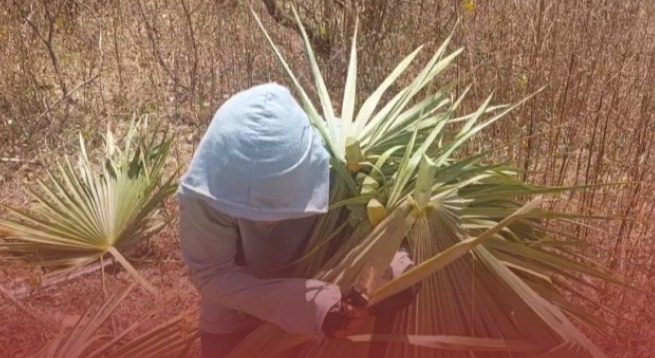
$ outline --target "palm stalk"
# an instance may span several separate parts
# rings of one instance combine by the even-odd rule
[[[31,357],[36,358],[84,358],[99,357],[110,358],[155,357],[184,357],[190,346],[197,339],[197,331],[189,327],[189,313],[184,313],[145,332],[135,337],[129,336],[153,318],[155,311],[145,314],[136,322],[121,330],[115,335],[109,335],[103,332],[102,328],[114,312],[133,289],[133,285],[122,292],[113,294],[94,312],[87,310],[78,320],[70,330],[62,331]]]
[[[67,156],[58,162],[55,171],[47,170],[47,180],[38,180],[39,190],[25,189],[32,202],[28,209],[4,208],[14,216],[0,219],[0,229],[6,237],[0,241],[0,249],[21,256],[30,263],[41,265],[74,267],[90,263],[108,254],[112,256],[149,291],[155,293],[155,288],[142,278],[124,256],[125,251],[157,234],[168,222],[159,216],[164,202],[175,190],[175,173],[165,178],[164,170],[171,143],[169,135],[148,129],[145,123],[141,125],[132,122],[121,148],[109,129],[106,135],[104,164],[96,169],[90,161],[83,138],[80,135],[80,153],[77,165]],[[149,135],[139,134],[139,129],[153,132]]]

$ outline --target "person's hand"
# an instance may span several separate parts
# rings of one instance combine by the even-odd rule
[[[365,306],[356,305],[347,300],[342,299],[328,312],[323,324],[323,329],[327,336],[334,338],[343,338],[360,332],[362,329],[368,317],[368,312]]]
[[[368,310],[371,315],[376,316],[388,314],[393,314],[404,309],[413,303],[422,287],[422,282],[419,282],[414,285],[404,290],[369,308]],[[404,268],[403,273],[408,271],[416,265],[412,262],[408,266]]]

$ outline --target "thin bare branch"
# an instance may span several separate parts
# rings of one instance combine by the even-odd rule
[[[266,7],[268,13],[276,22],[285,27],[292,29],[300,34],[300,30],[293,16],[277,5],[276,0],[262,0]],[[329,36],[323,36],[313,27],[303,21],[303,26],[305,29],[315,51],[324,58],[328,58],[332,47],[332,44]]]
[[[13,157],[0,157],[0,163],[14,163],[25,164],[42,166],[43,164],[44,163],[39,160],[32,160],[24,159]]]

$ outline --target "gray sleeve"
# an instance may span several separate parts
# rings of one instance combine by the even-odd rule
[[[179,233],[182,256],[189,269],[190,279],[201,295],[227,308],[241,311],[278,326],[287,332],[318,337],[323,336],[322,325],[327,312],[342,298],[339,286],[312,279],[286,278],[282,279],[261,279],[249,273],[235,262],[235,256],[237,252],[238,227],[235,219],[210,208],[208,204],[198,199],[179,197],[180,209]]]

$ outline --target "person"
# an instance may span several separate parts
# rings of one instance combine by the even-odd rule
[[[223,357],[263,321],[271,323],[290,333],[321,337],[342,337],[359,332],[367,315],[365,308],[350,304],[337,285],[313,279],[291,277],[292,263],[302,256],[306,241],[319,215],[327,212],[329,199],[330,175],[329,155],[320,136],[311,125],[308,117],[287,88],[275,83],[265,83],[242,91],[230,98],[217,110],[192,159],[188,169],[181,179],[177,194],[180,210],[179,231],[181,254],[188,268],[191,281],[200,294],[200,318],[199,323],[202,358]],[[396,272],[400,272],[413,264],[407,254],[399,253],[394,259]]]

